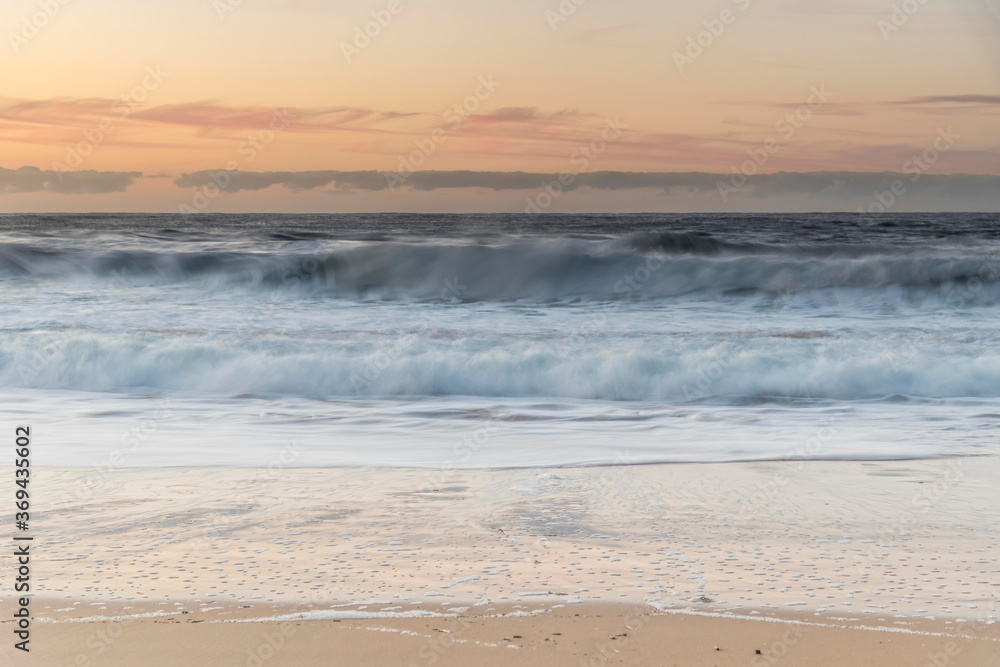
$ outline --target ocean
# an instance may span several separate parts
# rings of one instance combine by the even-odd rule
[[[99,471],[138,466],[412,466],[441,469],[814,459],[878,460],[997,455],[1000,415],[1000,218],[995,214],[899,214],[864,218],[855,214],[737,215],[12,215],[0,216],[0,396],[7,421],[33,424],[35,465],[83,466]]]

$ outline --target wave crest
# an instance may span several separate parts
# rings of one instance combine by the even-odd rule
[[[965,301],[996,303],[1000,296],[1000,256],[949,252],[918,254],[872,254],[820,256],[794,248],[752,251],[700,235],[659,234],[654,237],[632,237],[626,249],[620,242],[566,239],[493,245],[477,244],[348,243],[313,252],[160,252],[129,250],[98,252],[41,250],[17,245],[0,246],[0,279],[106,282],[113,288],[186,283],[207,290],[280,289],[310,297],[446,299],[459,301],[664,298],[695,294],[795,294],[818,290],[915,290],[918,296],[947,296],[960,286],[969,294]]]

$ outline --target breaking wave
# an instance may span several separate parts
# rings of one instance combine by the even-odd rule
[[[668,298],[701,293],[709,295],[751,293],[784,294],[830,289],[911,291],[921,297],[936,294],[946,298],[958,287],[965,291],[964,301],[995,303],[1000,295],[1000,255],[953,248],[919,252],[878,252],[869,247],[820,252],[799,246],[738,245],[697,234],[668,233],[609,240],[555,239],[488,244],[453,243],[339,242],[308,253],[286,248],[269,252],[111,250],[106,252],[42,249],[12,243],[0,247],[0,279],[104,283],[111,288],[181,284],[207,290],[282,290],[308,297],[473,301]]]

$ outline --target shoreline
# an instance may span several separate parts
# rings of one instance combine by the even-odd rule
[[[798,616],[775,618],[657,612],[648,607],[611,603],[579,605],[549,610],[496,609],[491,614],[462,613],[451,616],[355,618],[316,620],[289,618],[262,619],[254,616],[259,611],[227,607],[196,613],[145,608],[144,617],[39,623],[35,630],[33,659],[48,665],[133,665],[140,657],[144,665],[168,665],[180,660],[189,665],[326,665],[334,654],[338,664],[369,664],[426,667],[433,665],[510,664],[570,666],[597,665],[771,666],[781,663],[812,667],[898,664],[983,667],[1000,658],[1000,628],[994,625],[967,626],[965,635],[949,631],[945,622],[925,623],[918,629],[883,629],[804,620]]]
[[[67,608],[67,601],[38,596],[32,603],[34,615],[31,622],[45,625],[102,624],[176,621],[186,623],[232,624],[269,624],[293,622],[416,621],[461,623],[470,618],[483,619],[595,616],[648,617],[686,617],[755,623],[874,632],[954,639],[971,639],[1000,642],[1000,626],[989,610],[961,619],[899,619],[882,624],[862,616],[847,617],[818,612],[785,611],[777,615],[754,609],[732,612],[707,611],[693,607],[664,608],[649,604],[603,602],[537,605],[481,603],[473,606],[434,610],[426,609],[400,611],[391,600],[330,604],[319,602],[312,604],[247,604],[247,600],[203,602],[166,600],[139,604],[73,603]],[[89,606],[99,604],[102,613],[95,613]]]

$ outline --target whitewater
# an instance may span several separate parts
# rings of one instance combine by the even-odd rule
[[[457,216],[388,214],[311,216],[237,215],[10,215],[0,217],[0,408],[11,422],[31,422],[51,446],[36,449],[36,464],[103,468],[127,466],[403,466],[473,468],[754,460],[927,458],[996,455],[1000,408],[1000,228],[996,214],[758,215]]]

